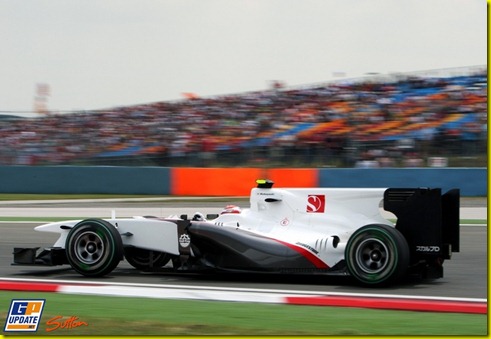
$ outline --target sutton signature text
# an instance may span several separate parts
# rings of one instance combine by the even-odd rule
[[[56,330],[61,328],[62,329],[72,329],[81,326],[88,326],[88,323],[83,321],[78,321],[79,317],[72,316],[68,319],[62,320],[63,316],[57,316],[48,320],[46,323],[47,326],[53,326],[51,327],[47,327],[46,330],[48,332]]]

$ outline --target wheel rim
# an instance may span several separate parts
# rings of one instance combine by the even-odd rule
[[[383,242],[378,239],[370,238],[371,239],[366,239],[362,242],[361,242],[356,251],[355,257],[357,264],[360,269],[366,273],[373,274],[379,273],[385,269],[389,261],[389,251],[387,247]]]
[[[75,239],[73,248],[76,256],[79,261],[85,264],[92,265],[100,261],[103,256],[104,252],[104,242],[102,238],[95,232],[91,231],[86,231],[79,234]]]

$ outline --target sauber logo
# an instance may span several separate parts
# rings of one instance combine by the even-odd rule
[[[325,195],[308,195],[307,206],[307,213],[324,213],[325,207]]]

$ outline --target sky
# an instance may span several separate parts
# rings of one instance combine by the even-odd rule
[[[60,111],[102,109],[111,107],[183,99],[182,93],[191,92],[203,97],[264,90],[276,79],[291,87],[364,76],[370,73],[385,74],[481,65],[487,65],[487,1],[481,0],[87,0],[0,0],[0,111],[32,111],[38,83],[50,86],[46,104],[49,110]]]

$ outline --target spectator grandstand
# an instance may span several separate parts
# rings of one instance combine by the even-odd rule
[[[339,81],[296,88],[274,88],[263,91],[204,98],[195,97],[173,102],[160,102],[94,111],[75,112],[71,114],[56,114],[35,118],[8,117],[0,120],[0,165],[37,165],[58,164],[188,166],[211,166],[372,167],[415,167],[428,166],[430,158],[443,157],[450,159],[449,166],[487,166],[487,67],[467,69],[466,74],[438,76],[400,74],[389,77],[378,76],[348,81]]]

